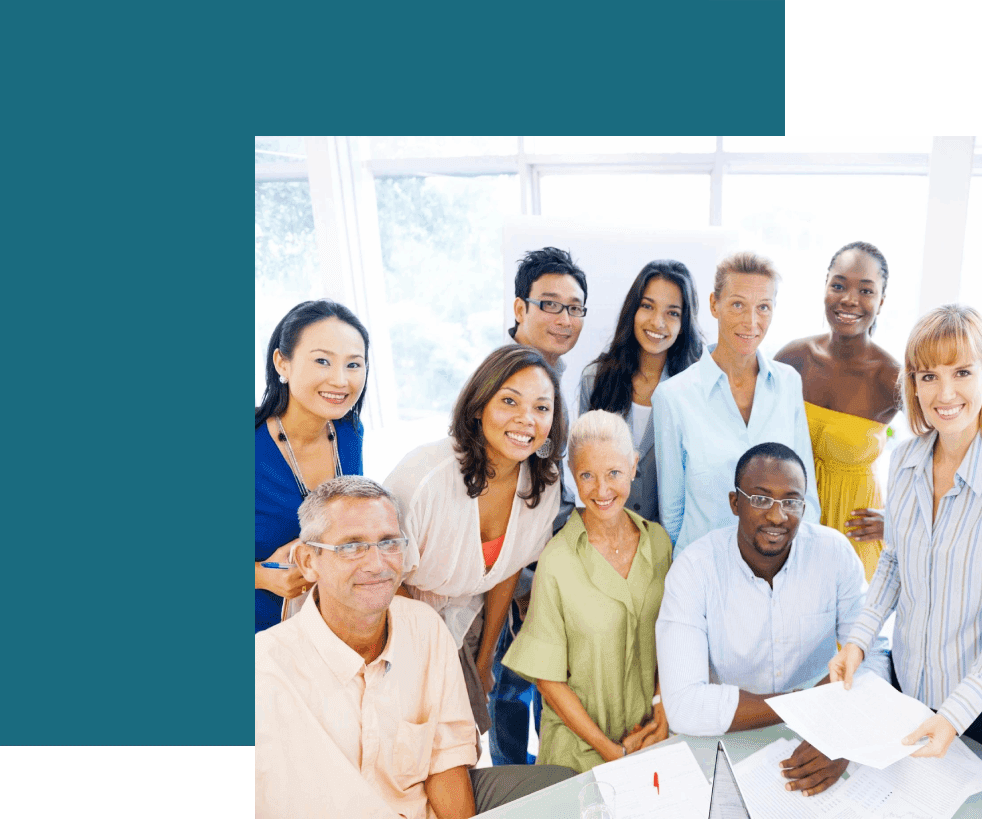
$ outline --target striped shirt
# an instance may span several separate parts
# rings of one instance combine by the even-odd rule
[[[827,674],[827,664],[836,652],[836,643],[846,638],[863,607],[866,583],[861,561],[844,535],[826,526],[801,522],[785,564],[773,578],[773,587],[753,573],[738,549],[736,524],[713,531],[694,542],[675,560],[666,577],[664,595],[656,627],[659,680],[669,723],[674,731],[692,735],[719,735],[727,731],[737,710],[740,689],[756,694],[779,693],[815,684]],[[880,640],[862,667],[889,679],[885,640]]]
[[[848,639],[864,650],[892,610],[897,609],[893,657],[902,691],[935,709],[961,733],[982,713],[982,434],[975,437],[957,471],[953,487],[940,499],[936,519],[933,515],[933,450],[937,432],[905,442],[891,458],[885,521],[885,546],[871,584],[866,607]]]

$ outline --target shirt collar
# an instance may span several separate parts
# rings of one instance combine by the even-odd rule
[[[717,343],[704,346],[703,355],[698,363],[705,399],[709,399],[713,390],[721,379],[726,379],[728,384],[727,375],[718,365],[712,357],[712,352],[716,349]],[[764,380],[764,384],[769,387],[774,383],[774,370],[771,362],[758,349],[756,356],[760,374]]]
[[[733,562],[746,579],[752,582],[763,579],[756,575],[744,558],[737,541],[739,526],[738,522],[732,529],[731,533],[726,540],[730,547],[726,550],[732,557]],[[801,526],[805,524],[802,520],[792,542],[788,557],[783,565],[774,576],[774,581],[786,571],[791,571],[793,562],[796,562],[797,546],[801,539]]]
[[[978,433],[974,438],[956,472],[956,476],[971,488],[975,494],[982,495],[982,433]],[[938,435],[937,430],[933,430],[929,433],[918,437],[909,449],[900,465],[900,469],[909,468],[916,469],[920,467],[925,473],[932,468],[933,449]]]
[[[982,495],[982,433],[976,435],[956,473],[968,484],[977,495]]]
[[[298,622],[298,626],[320,656],[342,684],[350,683],[361,671],[365,664],[363,658],[337,636],[324,620],[314,600],[315,595],[311,593],[295,617]],[[387,672],[392,663],[394,640],[394,625],[390,610],[387,614],[388,622],[388,639],[385,647],[380,655],[372,664],[385,662]]]
[[[578,509],[574,508],[562,530],[566,539],[569,544],[575,551],[579,552],[589,547],[589,544],[584,523]]]

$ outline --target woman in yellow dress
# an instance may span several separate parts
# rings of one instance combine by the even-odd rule
[[[833,257],[828,270],[825,294],[825,310],[830,332],[790,342],[774,358],[792,366],[800,373],[816,469],[816,480],[822,512],[821,522],[848,535],[864,565],[867,581],[873,576],[883,544],[883,496],[874,472],[874,463],[885,447],[887,425],[900,409],[897,388],[900,364],[885,350],[871,341],[877,317],[884,301],[888,275],[887,263],[881,252],[869,243],[855,242],[842,247]]]

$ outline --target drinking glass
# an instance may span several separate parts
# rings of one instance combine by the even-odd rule
[[[604,782],[592,782],[583,786],[579,793],[580,819],[616,819],[614,807],[615,803],[615,789],[611,784]]]

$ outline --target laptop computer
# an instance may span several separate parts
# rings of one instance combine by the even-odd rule
[[[726,750],[720,740],[717,747],[717,751],[708,819],[750,819],[751,815],[747,807],[733,772]]]

